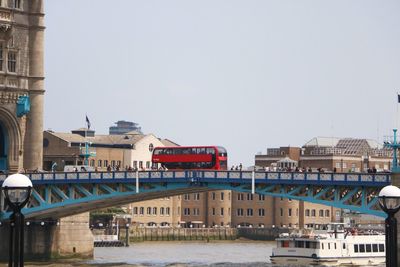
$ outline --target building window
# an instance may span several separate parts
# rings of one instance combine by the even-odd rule
[[[156,215],[157,215],[157,207],[153,207],[153,213],[151,214]]]
[[[143,161],[140,161],[139,164],[139,168],[142,169],[143,169]]]
[[[146,169],[150,169],[150,163],[151,165],[150,161],[146,161]]]
[[[214,192],[212,192],[211,196],[212,194],[212,200],[215,200],[216,198],[216,193]]]
[[[169,216],[170,214],[170,209],[168,206],[166,209],[166,215]]]
[[[292,215],[292,210],[290,207],[288,210],[288,216],[291,217]]]
[[[140,215],[143,215],[144,213],[144,207],[140,207]]]
[[[247,208],[247,216],[253,216],[253,209],[249,208],[248,210]]]
[[[198,216],[200,215],[200,211],[199,208],[194,208],[193,211],[193,215]]]
[[[149,145],[149,152],[152,152],[154,148],[154,146],[151,142]]]
[[[336,217],[337,219],[340,218],[340,211],[338,211],[340,210],[336,211]]]
[[[137,215],[138,213],[138,207],[134,207],[133,212],[134,215]]]
[[[241,208],[237,209],[237,216],[243,216],[243,210],[244,209]]]
[[[308,217],[310,216],[310,211],[311,210],[307,209],[305,211],[305,216]]]
[[[165,210],[164,207],[161,207],[160,210],[160,215],[164,215]]]
[[[311,216],[314,217],[316,216],[316,211],[317,210],[313,209],[311,211]]]
[[[133,161],[133,168],[137,168],[137,166],[138,168],[137,161]]]
[[[224,199],[224,192],[221,192],[220,195],[220,200],[223,201]]]
[[[265,215],[265,209],[258,209],[258,214],[260,217],[264,217]]]
[[[238,196],[238,200],[244,201],[242,200],[244,200],[244,196],[243,193],[239,193]]]
[[[189,194],[185,194],[184,197],[185,202],[186,201],[190,200],[190,195]]]
[[[223,216],[224,216],[224,208],[221,208],[220,211],[220,215]]]
[[[200,201],[200,193],[195,193],[194,196],[194,200],[198,201],[199,199]]]
[[[280,216],[283,217],[283,208],[280,208]]]
[[[111,166],[114,167],[115,167],[115,160],[111,160]]]
[[[265,195],[259,195],[259,201],[264,201],[265,199]]]
[[[190,215],[190,209],[188,208],[184,208],[184,215],[186,216]]]
[[[325,210],[325,217],[330,217],[330,210]]]
[[[98,160],[98,167],[102,167],[102,160]]]
[[[108,167],[108,160],[104,160],[104,167]]]
[[[323,210],[319,210],[319,217],[324,217],[324,211]]]
[[[247,195],[247,199],[248,201],[253,200],[253,195],[249,193]]]
[[[147,210],[147,215],[151,215],[151,207],[148,207]]]
[[[14,72],[14,73],[16,72],[17,60],[17,55],[15,51],[9,51],[8,54],[8,71],[10,72]]]
[[[90,166],[94,167],[95,165],[95,161],[93,158],[90,162]]]

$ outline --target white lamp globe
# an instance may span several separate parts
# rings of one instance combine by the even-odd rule
[[[380,204],[382,208],[387,210],[387,211],[391,212],[395,211],[400,208],[400,188],[397,187],[392,185],[389,185],[385,187],[379,192],[379,198]]]
[[[8,176],[2,185],[2,189],[4,190],[6,195],[9,199],[10,202],[16,205],[18,205],[22,203],[28,199],[30,190],[33,186],[31,180],[26,176],[22,174],[14,174],[9,176]]]

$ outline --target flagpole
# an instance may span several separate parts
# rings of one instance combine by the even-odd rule
[[[398,101],[398,102],[396,106],[396,120],[395,125],[396,129],[398,129],[399,123],[399,111],[400,99],[400,95],[397,91]]]

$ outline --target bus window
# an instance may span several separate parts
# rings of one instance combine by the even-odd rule
[[[162,149],[158,148],[157,148],[155,150],[154,148],[153,154],[156,155],[162,154]]]
[[[213,148],[207,148],[206,151],[207,154],[215,154],[215,149]]]
[[[206,149],[204,148],[197,148],[197,154],[205,154],[206,153]]]
[[[227,152],[225,148],[221,147],[217,147],[218,151],[218,155],[222,157],[227,157]]]

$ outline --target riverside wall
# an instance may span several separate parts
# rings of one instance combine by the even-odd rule
[[[31,222],[30,225],[25,226],[24,255],[25,260],[41,261],[45,261],[53,259],[78,258],[93,258],[94,243],[92,234],[89,228],[89,214],[85,213],[53,221],[43,220],[43,226],[40,221]],[[0,261],[4,262],[8,261],[9,253],[9,242],[10,238],[9,231],[11,226],[7,223],[3,223],[0,229]]]
[[[239,238],[244,238],[254,240],[274,240],[281,233],[288,232],[288,229],[271,228],[152,228],[134,227],[130,229],[129,236],[130,242],[153,241],[168,241],[201,240],[209,241],[214,240],[235,240]],[[125,240],[126,236],[126,229],[121,229],[119,233],[119,240]],[[94,233],[100,235],[104,232],[95,229]]]

